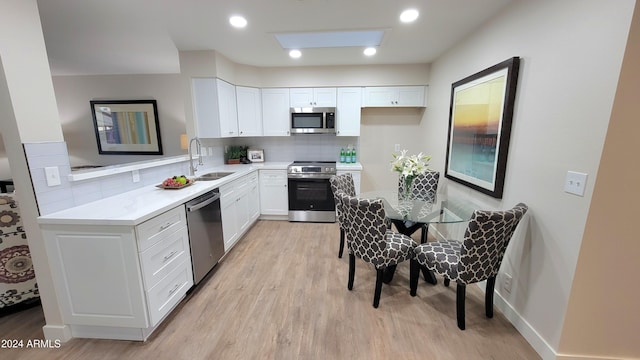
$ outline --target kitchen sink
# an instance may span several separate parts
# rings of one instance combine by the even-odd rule
[[[201,175],[200,176],[196,178],[196,180],[205,181],[211,181],[220,179],[229,175],[231,175],[235,173],[233,172],[211,172],[213,173],[208,173]]]

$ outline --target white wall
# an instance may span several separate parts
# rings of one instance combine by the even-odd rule
[[[514,56],[522,57],[503,200],[496,200],[452,182],[446,185],[451,189],[465,193],[471,198],[489,208],[509,208],[521,201],[530,205],[529,218],[514,239],[506,257],[496,287],[502,299],[497,299],[514,324],[544,358],[552,358],[557,351],[598,166],[612,106],[634,2],[630,0],[612,2],[571,0],[561,1],[516,1],[484,27],[434,62],[431,68],[430,105],[422,122],[425,151],[433,155],[433,165],[444,171],[451,84],[469,75]],[[563,183],[567,170],[589,173],[585,197],[563,193]],[[503,273],[513,274],[514,283],[510,295],[501,288]]]
[[[639,272],[637,260],[640,248],[636,223],[637,213],[632,206],[640,202],[640,192],[636,190],[640,180],[640,162],[636,161],[636,152],[629,150],[636,142],[640,127],[638,119],[638,95],[640,91],[640,3],[636,2],[636,6],[609,125],[581,248],[559,350],[566,360],[581,359],[588,355],[594,358],[605,355],[612,358],[640,358],[640,343],[637,338],[640,321],[637,300],[640,295],[640,287],[636,286]]]
[[[163,155],[99,155],[89,100],[146,100],[153,99],[157,101],[161,138],[164,156],[173,156],[186,154],[186,150],[180,150],[179,135],[186,132],[184,102],[180,74],[159,74],[157,75],[107,75],[85,76],[59,76],[53,77],[53,82],[64,138],[67,144],[71,166],[88,165],[112,165],[159,158]]]

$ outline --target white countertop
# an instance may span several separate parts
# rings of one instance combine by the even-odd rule
[[[54,224],[67,225],[119,225],[134,226],[184,203],[196,197],[257,170],[285,170],[291,162],[267,162],[244,165],[221,165],[197,171],[196,175],[211,172],[235,172],[219,180],[209,181],[197,181],[185,188],[174,190],[165,190],[152,185],[61,211],[39,217],[37,222],[42,225]],[[361,163],[349,164],[337,163],[337,170],[352,171],[362,170]]]

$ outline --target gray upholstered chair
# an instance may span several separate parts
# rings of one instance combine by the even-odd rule
[[[421,244],[414,249],[414,257],[411,261],[410,276],[410,293],[412,297],[416,295],[419,274],[421,266],[444,277],[445,286],[448,286],[450,281],[455,281],[457,285],[456,297],[458,326],[461,330],[465,330],[465,299],[466,285],[486,280],[485,311],[488,318],[493,317],[493,295],[496,279],[504,254],[517,225],[528,209],[525,204],[519,203],[513,209],[502,211],[492,211],[476,210],[473,214],[462,241],[450,240]]]
[[[437,171],[429,170],[424,173],[416,175],[416,176],[412,182],[410,192],[411,196],[415,198],[427,201],[435,201],[438,185],[440,173]],[[398,181],[398,191],[400,195],[403,193],[405,186],[405,177],[401,175]]]
[[[412,198],[419,199],[426,201],[433,202],[436,200],[438,186],[440,173],[437,171],[429,170],[424,173],[417,175],[411,183],[410,195]],[[398,196],[404,196],[405,182],[405,177],[401,175],[398,181]],[[422,243],[426,242],[427,235],[429,224],[424,224],[421,229],[422,233],[421,238]]]
[[[338,197],[335,195],[339,191],[345,192],[344,193],[349,196],[356,196],[354,181],[351,173],[346,173],[344,174],[331,176],[330,181],[331,188],[333,193],[336,206],[337,217],[340,228],[340,241],[338,257],[342,259],[343,250],[345,242],[345,232],[344,225],[345,221],[342,212],[342,207]]]
[[[383,280],[386,284],[392,280],[396,265],[413,257],[413,249],[417,244],[408,236],[389,230],[385,217],[385,210],[381,199],[371,200],[348,196],[339,190],[337,195],[341,204],[345,219],[345,229],[349,243],[349,270],[348,289],[352,291],[355,272],[355,258],[357,257],[374,266],[377,272],[373,306],[378,308]]]

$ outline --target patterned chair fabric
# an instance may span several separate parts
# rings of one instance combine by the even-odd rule
[[[388,270],[386,282],[390,282],[396,265],[413,257],[413,248],[417,245],[410,237],[389,230],[385,218],[385,210],[381,199],[371,200],[348,196],[343,193],[339,193],[346,224],[345,230],[350,241],[350,257],[349,282],[348,289],[352,289],[355,266],[355,256],[373,265],[377,271],[376,290],[374,294],[374,307],[378,306],[383,276],[383,271]]]
[[[462,291],[462,309],[458,306],[458,326],[464,330],[464,286],[482,281],[488,280],[486,304],[488,317],[492,317],[492,307],[493,287],[507,247],[518,224],[529,208],[524,204],[519,202],[514,208],[504,211],[494,211],[476,210],[469,223],[462,241],[447,240],[422,244],[416,247],[412,265],[411,286],[411,294],[415,296],[419,265],[445,278],[445,285],[448,285],[449,281],[456,281],[458,285],[458,292]]]
[[[417,175],[412,182],[410,196],[413,198],[429,202],[434,202],[436,199],[440,173],[437,171],[428,170],[427,172]],[[403,193],[405,185],[405,177],[401,175],[398,181],[398,192],[399,196],[403,196]],[[421,241],[422,243],[426,242],[429,225],[425,223],[422,227]]]
[[[440,173],[437,171],[430,171],[417,175],[412,182],[411,187],[411,196],[415,198],[427,201],[434,201],[436,197]],[[405,185],[405,177],[401,175],[398,181],[398,193],[402,195]]]
[[[21,219],[19,207],[12,193],[0,194],[0,313],[6,313],[39,303],[39,293],[26,236]]]
[[[345,222],[342,210],[342,206],[337,192],[342,192],[349,196],[356,196],[354,180],[351,173],[346,173],[344,174],[331,176],[329,179],[336,206],[337,219],[340,227],[340,244],[338,257],[341,258],[343,253],[345,238],[345,230],[344,226]],[[348,243],[346,247],[349,247]]]

